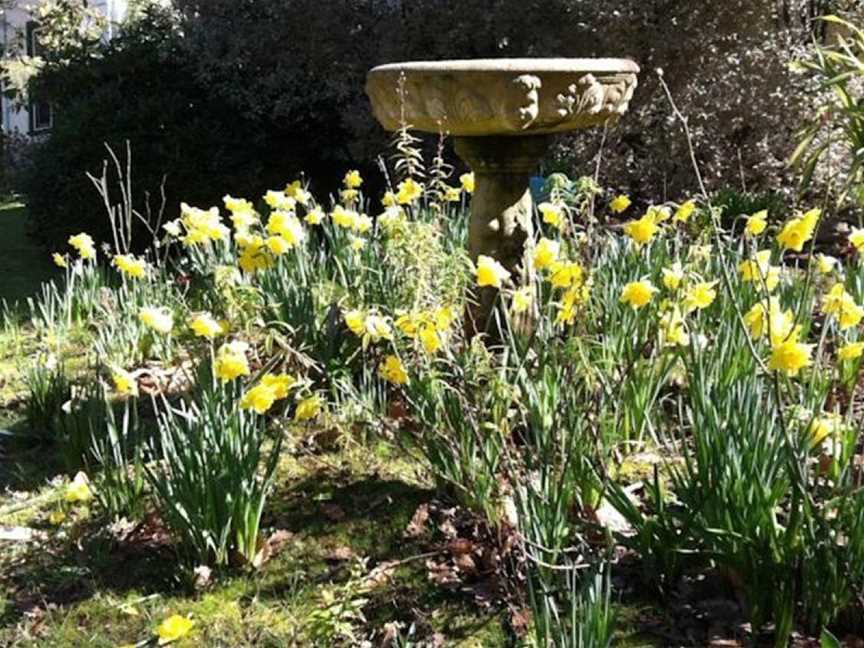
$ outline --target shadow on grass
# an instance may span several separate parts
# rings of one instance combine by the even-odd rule
[[[360,479],[332,471],[322,470],[274,495],[267,524],[297,534],[302,543],[292,557],[306,574],[307,582],[326,583],[346,582],[350,576],[350,561],[332,560],[333,555],[338,553],[368,560],[366,570],[388,563],[398,564],[385,584],[364,595],[367,600],[364,610],[367,628],[382,628],[385,623],[400,622],[405,629],[415,625],[419,638],[441,631],[451,643],[471,639],[484,646],[505,645],[500,616],[478,609],[471,594],[458,588],[446,589],[430,582],[424,557],[437,548],[426,538],[408,538],[405,532],[419,506],[432,500],[435,492],[395,479],[381,478],[374,475]],[[294,583],[273,580],[257,593],[263,598],[282,596]]]
[[[51,445],[35,438],[25,420],[21,419],[0,421],[0,492],[8,490],[19,491],[36,491],[57,475],[64,472],[60,459]]]
[[[69,527],[64,538],[57,535],[57,528],[43,522],[31,525],[34,530],[46,534],[47,540],[18,546],[0,542],[0,583],[7,600],[5,609],[0,610],[0,628],[11,626],[35,610],[75,605],[100,593],[122,594],[133,591],[145,594],[175,592],[181,587],[177,577],[175,553],[167,546],[159,548],[125,546],[117,544],[105,530],[108,525],[105,519],[93,518]]]

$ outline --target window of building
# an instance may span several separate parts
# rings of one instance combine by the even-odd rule
[[[50,103],[43,101],[31,101],[29,108],[29,125],[31,133],[38,133],[51,129],[53,122],[53,109]],[[33,57],[41,55],[42,47],[39,41],[39,34],[40,28],[37,23],[32,21],[27,23],[26,32],[27,55]]]

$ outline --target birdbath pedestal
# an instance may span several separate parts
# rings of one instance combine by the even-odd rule
[[[389,131],[396,131],[406,123],[413,129],[434,133],[444,132],[454,137],[455,151],[475,173],[475,190],[472,203],[468,253],[475,263],[480,255],[492,257],[510,271],[515,281],[530,270],[526,242],[533,239],[533,212],[529,181],[547,150],[552,134],[602,125],[625,114],[637,83],[638,65],[626,59],[488,59],[398,63],[376,67],[369,72],[366,87],[376,119]],[[485,288],[478,295],[467,324],[470,332],[487,331],[497,291]]]

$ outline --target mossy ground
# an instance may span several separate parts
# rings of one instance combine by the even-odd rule
[[[417,507],[435,496],[415,475],[414,467],[398,461],[384,444],[374,450],[346,447],[327,453],[284,458],[279,481],[263,521],[267,531],[288,531],[282,551],[258,570],[214,574],[213,585],[197,590],[190,586],[190,576],[168,543],[142,540],[119,541],[96,512],[78,508],[59,527],[48,520],[58,505],[61,483],[50,484],[28,495],[36,504],[0,518],[0,526],[25,526],[44,536],[40,542],[0,543],[0,646],[118,646],[147,640],[160,620],[175,613],[192,616],[197,625],[193,637],[176,645],[269,646],[309,645],[310,618],[330,593],[350,593],[356,565],[363,574],[384,562],[403,561],[382,584],[363,594],[364,633],[394,621],[425,626],[425,632],[442,632],[451,646],[507,646],[501,615],[476,608],[469,597],[437,588],[429,583],[421,556],[428,548],[405,538],[404,531]],[[9,496],[0,501],[0,510],[15,501]]]

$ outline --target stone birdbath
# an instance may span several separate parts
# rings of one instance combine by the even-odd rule
[[[444,132],[454,137],[455,151],[476,174],[469,233],[469,255],[474,262],[481,255],[493,257],[512,273],[515,280],[531,266],[525,262],[527,242],[533,240],[533,211],[529,180],[546,152],[554,134],[602,125],[625,114],[637,84],[638,65],[627,59],[482,59],[388,64],[374,68],[368,74],[366,89],[376,118],[387,131],[396,131],[406,123],[413,129],[434,133]],[[493,289],[480,292],[477,306],[471,309],[469,330],[487,330],[497,291]]]

